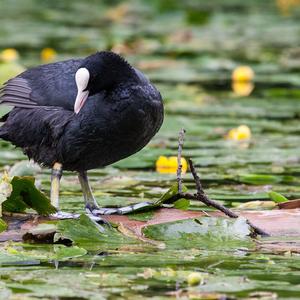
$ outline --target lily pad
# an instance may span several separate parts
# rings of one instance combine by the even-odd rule
[[[55,253],[55,257],[54,255],[55,260],[61,261],[70,259],[71,258],[79,257],[83,256],[87,254],[87,250],[86,249],[75,246],[71,247],[67,247],[63,245],[56,245],[54,249]]]
[[[3,221],[0,217],[0,233],[6,230],[7,229],[7,225],[4,220]]]
[[[271,200],[272,200],[277,203],[281,203],[286,202],[289,200],[281,194],[273,191],[270,191],[268,194]]]
[[[99,225],[90,220],[86,215],[81,215],[79,219],[70,220],[72,219],[62,220],[57,223],[57,233],[55,234],[54,241],[57,241],[61,239],[67,239],[72,241],[76,245],[83,247],[87,249],[113,249],[118,247],[123,244],[129,244],[136,243],[136,240],[123,235],[115,229],[111,227]]]
[[[172,185],[165,194],[164,194],[156,201],[154,203],[155,206],[159,206],[165,203],[168,203],[168,199],[169,200],[173,197],[178,193],[178,185],[177,183],[173,185]],[[186,192],[188,189],[183,184],[182,188],[182,192]]]
[[[20,177],[16,176],[11,180],[11,184],[13,189],[11,194],[6,201],[3,202],[3,210],[11,212],[24,212],[27,208],[31,208],[35,210],[42,215],[48,215],[57,211],[51,204],[49,199],[40,191],[36,188],[34,184],[35,180],[33,177]]]
[[[133,213],[128,215],[128,218],[132,220],[143,221],[147,221],[152,219],[154,215],[154,211],[148,211],[146,212],[141,212]]]
[[[163,241],[168,245],[174,248],[188,248],[190,247],[204,249],[216,248],[224,249],[233,245],[249,245],[250,239],[249,240],[250,229],[244,218],[240,218],[232,220],[209,217],[202,218],[190,219],[155,225],[148,226],[142,231],[147,238]]]

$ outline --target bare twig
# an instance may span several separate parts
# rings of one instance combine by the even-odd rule
[[[252,229],[254,233],[262,236],[267,237],[271,235],[269,234],[260,228],[253,224],[247,219],[246,221],[247,223]]]
[[[232,218],[238,218],[238,215],[229,209],[217,202],[208,198],[203,189],[201,184],[200,179],[196,172],[195,168],[191,159],[189,159],[189,163],[190,169],[195,181],[197,190],[196,198],[207,205],[215,208],[221,211],[228,216]]]
[[[182,191],[182,165],[181,161],[182,153],[183,144],[184,140],[185,130],[182,128],[179,133],[178,140],[178,147],[177,164],[178,166],[177,171],[177,175],[178,189],[178,193],[181,193]]]
[[[196,199],[204,203],[208,206],[214,207],[215,208],[221,211],[225,214],[231,218],[237,218],[240,216],[239,215],[219,203],[215,201],[210,199],[205,193],[202,187],[199,176],[198,175],[191,159],[189,159],[189,164],[191,172],[195,181],[196,186],[197,190]],[[248,220],[247,219],[247,224],[251,227],[254,232],[254,233],[265,236],[269,236],[270,235],[258,227],[254,225]],[[190,195],[186,195],[187,198]]]
[[[197,192],[196,194],[186,193],[182,193],[182,175],[181,177],[182,169],[181,158],[184,139],[185,130],[181,129],[179,133],[178,142],[178,154],[177,158],[178,162],[177,175],[178,189],[178,193],[167,201],[171,203],[181,198],[200,201],[209,206],[215,208],[231,218],[238,218],[239,216],[238,214],[227,208],[216,201],[212,200],[208,197],[203,189],[200,179],[197,173],[193,163],[191,159],[189,159],[189,166],[195,182]],[[247,224],[251,227],[254,233],[265,236],[269,236],[269,234],[264,231],[251,223],[248,219]]]
[[[199,195],[205,194],[204,193],[201,182],[200,183],[200,179],[196,171],[192,161],[190,158],[188,161],[190,169],[191,172],[195,181],[197,192],[198,196]]]

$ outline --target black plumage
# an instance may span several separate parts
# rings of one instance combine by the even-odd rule
[[[3,119],[5,122],[0,129],[0,137],[23,149],[24,153],[40,164],[51,168],[55,162],[60,162],[65,170],[82,171],[105,166],[131,155],[145,146],[160,128],[163,121],[163,106],[160,94],[142,73],[131,66],[117,54],[105,51],[99,52],[84,59],[75,59],[39,66],[28,70],[7,82],[0,92],[0,103],[15,106]],[[85,90],[89,91],[89,96],[78,113],[74,113],[74,105],[78,88],[75,81],[75,74],[82,67],[89,71],[89,81]]]

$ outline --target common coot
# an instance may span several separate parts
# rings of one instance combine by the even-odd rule
[[[163,123],[163,105],[160,93],[141,72],[133,67],[122,57],[112,52],[101,51],[82,59],[72,59],[40,66],[30,69],[7,81],[2,88],[0,94],[0,103],[15,107],[2,118],[3,125],[0,129],[0,137],[23,149],[25,154],[41,165],[52,169],[51,184],[51,201],[58,209],[59,191],[59,183],[63,169],[77,172],[82,189],[88,214],[96,220],[101,220],[100,214],[125,213],[149,205],[145,203],[119,208],[99,208],[92,194],[88,181],[87,170],[106,166],[129,156],[143,148],[157,132]]]

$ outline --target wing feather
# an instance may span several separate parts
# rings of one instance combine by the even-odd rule
[[[28,108],[32,108],[37,106],[37,103],[32,99],[31,94],[32,91],[28,84],[27,80],[23,78],[17,77],[6,82],[0,90],[0,104],[3,104],[16,107]]]

